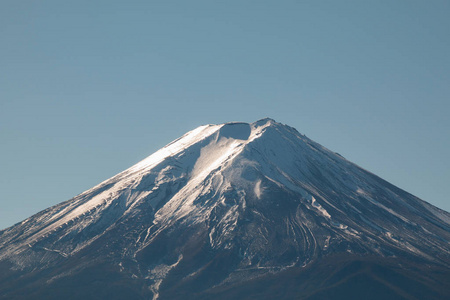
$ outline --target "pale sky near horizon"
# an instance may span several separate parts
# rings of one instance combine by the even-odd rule
[[[0,5],[0,229],[10,226],[50,206],[69,199],[134,164],[198,125],[236,121],[253,122],[266,116],[291,126],[312,139],[399,187],[449,212],[450,203],[447,193],[450,182],[450,1],[263,1],[20,1],[4,0]]]

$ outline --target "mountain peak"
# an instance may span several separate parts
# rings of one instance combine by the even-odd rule
[[[258,124],[265,124],[269,123],[274,124],[281,124],[277,122],[273,119],[268,117],[264,117],[266,118],[263,118],[253,123]]]
[[[286,126],[282,124],[277,122],[273,119],[266,117],[267,118],[260,119],[252,123],[242,122],[228,122],[216,125],[209,125],[212,126],[218,126],[222,127],[227,126],[225,127],[232,126],[241,126],[242,129],[247,126],[251,128],[263,127],[274,126],[280,126],[278,125],[284,126]]]

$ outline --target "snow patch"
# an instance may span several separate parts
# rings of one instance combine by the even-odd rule
[[[159,297],[159,289],[162,282],[165,278],[169,272],[171,270],[176,267],[183,258],[184,257],[181,253],[178,258],[177,262],[171,265],[162,264],[155,267],[150,270],[150,274],[145,278],[153,280],[155,282],[148,288],[152,291],[153,295],[153,300],[157,300]]]
[[[261,180],[258,180],[255,185],[254,190],[254,192],[258,199],[262,198],[261,197],[262,192],[263,188],[261,188]]]
[[[331,216],[316,200],[312,195],[311,198],[311,205],[319,211],[325,218],[330,219],[331,217]]]

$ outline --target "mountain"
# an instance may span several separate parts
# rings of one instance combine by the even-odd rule
[[[201,126],[186,134],[130,168],[71,199],[49,208],[15,225],[0,232],[0,299],[310,299],[450,299],[450,214],[398,188],[302,135],[293,128],[267,118],[251,124],[237,123]]]

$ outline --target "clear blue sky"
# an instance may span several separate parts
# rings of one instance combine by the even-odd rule
[[[405,190],[443,209],[450,210],[448,191],[450,184],[450,1],[263,1],[31,1],[3,0],[0,5],[0,228],[5,228],[47,207],[69,199],[137,162],[187,131],[204,124],[237,121],[252,122],[265,116],[294,127],[314,140]]]

